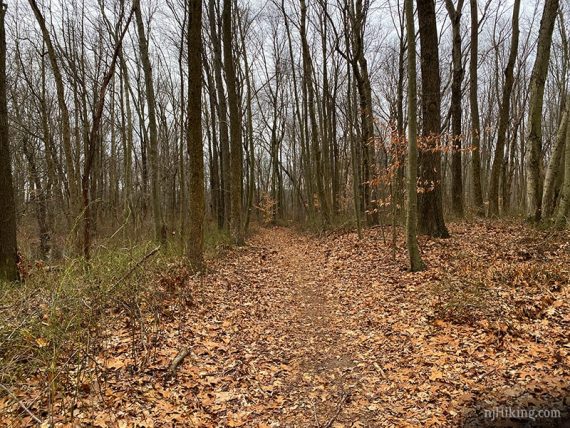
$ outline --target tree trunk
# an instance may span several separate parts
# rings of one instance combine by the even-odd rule
[[[372,201],[377,198],[374,192],[374,187],[371,183],[375,175],[374,122],[372,104],[372,95],[367,61],[364,52],[364,30],[366,17],[362,0],[357,0],[354,4],[350,1],[348,9],[351,28],[347,29],[347,33],[352,35],[351,42],[352,52],[349,56],[349,60],[352,66],[356,86],[358,90],[361,133],[361,146],[359,151],[361,155],[361,170],[360,195],[363,199],[361,203],[366,214],[367,224],[373,225],[378,223],[379,217],[376,204]]]
[[[323,172],[318,128],[315,107],[315,96],[313,82],[312,78],[313,74],[313,67],[308,43],[306,33],[306,20],[307,8],[305,0],[300,0],[301,14],[300,32],[302,48],[304,79],[303,79],[306,86],[308,99],[307,98],[308,117],[310,124],[310,132],[312,159],[314,163],[315,171],[315,177],[317,188],[317,195],[319,202],[323,221],[325,225],[330,224],[330,219],[328,203],[325,193],[323,179]]]
[[[212,69],[213,68],[216,85],[217,90],[220,146],[221,164],[220,163],[221,189],[221,199],[222,223],[226,229],[229,229],[229,225],[231,213],[231,190],[230,141],[228,132],[227,105],[227,100],[224,88],[222,73],[224,66],[222,60],[222,51],[221,40],[216,23],[217,21],[217,15],[215,6],[216,0],[209,0],[208,7],[209,14],[210,32],[214,60]]]
[[[120,66],[121,84],[121,136],[123,148],[123,168],[124,172],[123,207],[124,216],[130,218],[134,215],[133,211],[132,188],[133,179],[132,178],[132,163],[133,141],[133,126],[132,111],[130,99],[130,85],[127,65],[122,50],[119,57]]]
[[[503,88],[502,97],[499,113],[499,119],[497,140],[494,159],[491,170],[491,176],[489,188],[489,216],[499,216],[499,185],[504,159],[505,143],[507,135],[507,129],[511,121],[510,108],[511,95],[514,82],[514,68],[517,55],[519,39],[519,18],[520,0],[515,0],[513,8],[512,25],[512,34],[510,50],[508,62],[505,71],[505,80]]]
[[[164,245],[166,244],[166,228],[162,213],[160,183],[160,167],[156,110],[156,103],[152,67],[149,55],[148,40],[146,36],[140,5],[140,0],[136,1],[135,16],[139,43],[140,57],[144,74],[145,96],[148,109],[149,133],[149,150],[151,177],[151,203],[153,214],[155,240]]]
[[[6,73],[6,44],[5,17],[7,6],[3,3],[0,7],[0,281],[15,281],[19,279],[16,231],[16,212],[9,141],[9,128],[8,119]]]
[[[542,208],[542,218],[545,220],[550,218],[554,212],[555,200],[555,187],[556,179],[559,175],[561,171],[562,155],[564,150],[569,119],[570,108],[567,106],[562,116],[556,137],[554,148],[552,152],[551,158],[546,171],[543,189]]]
[[[527,159],[527,218],[532,221],[537,222],[541,220],[541,198],[540,173],[542,161],[542,114],[544,90],[548,71],[553,31],[559,5],[559,0],[545,0],[544,8],[540,26],[536,56],[530,83],[529,116],[528,142],[529,148]]]
[[[81,179],[81,188],[83,208],[83,235],[82,244],[83,256],[86,260],[90,260],[90,253],[92,226],[91,207],[90,182],[96,153],[97,143],[101,135],[99,135],[105,101],[105,97],[108,86],[115,72],[115,67],[122,48],[122,42],[130,24],[133,15],[136,11],[136,5],[133,5],[125,24],[117,39],[113,52],[111,61],[107,70],[104,75],[101,85],[95,99],[97,99],[93,112],[91,128],[88,134],[84,156],[84,166]],[[118,26],[122,24],[124,11],[121,11],[121,15],[117,25]]]
[[[462,218],[464,214],[462,167],[462,108],[461,104],[462,100],[462,83],[464,75],[462,60],[461,19],[463,4],[463,0],[459,0],[455,9],[452,0],[446,0],[446,5],[452,24],[452,34],[453,38],[452,49],[452,59],[453,65],[451,93],[452,139],[452,163],[451,167],[452,173],[452,210],[455,215]]]
[[[406,225],[406,239],[410,264],[410,270],[413,272],[424,270],[425,266],[420,255],[417,239],[417,159],[418,155],[417,146],[417,121],[416,117],[417,111],[416,65],[415,32],[414,25],[413,4],[412,0],[405,0],[405,5],[406,25],[408,37],[408,137],[407,200],[408,204],[407,208]]]
[[[244,233],[248,232],[252,212],[254,205],[255,181],[255,162],[254,135],[252,103],[253,97],[253,88],[251,72],[251,65],[248,59],[246,40],[246,34],[243,27],[243,18],[239,19],[241,48],[243,49],[243,58],[246,87],[246,139],[249,148],[247,156],[248,164],[248,184],[245,215],[244,226]]]
[[[236,86],[236,75],[233,54],[233,49],[232,42],[233,38],[232,23],[232,0],[224,0],[222,16],[223,47],[224,55],[224,65],[226,76],[226,81],[230,121],[230,142],[231,146],[230,155],[231,202],[230,229],[234,243],[238,245],[244,245],[244,233],[242,221],[242,211],[243,149],[242,145],[241,124],[238,97]]]
[[[47,210],[47,204],[46,191],[43,187],[36,162],[35,154],[32,148],[30,148],[28,138],[24,138],[22,142],[22,147],[24,155],[28,160],[30,171],[30,180],[33,187],[31,190],[31,200],[34,202],[38,226],[39,248],[39,255],[42,260],[47,260],[50,252],[50,243],[51,235],[49,229]]]
[[[209,104],[211,121],[211,146],[212,156],[210,160],[210,171],[211,193],[213,213],[217,221],[217,225],[219,229],[223,229],[225,220],[224,205],[224,191],[222,186],[223,180],[220,173],[220,153],[218,140],[218,136],[221,138],[222,127],[227,125],[221,123],[216,127],[216,113],[219,109],[216,87],[213,74],[206,58],[203,56],[202,61],[204,68],[204,76],[207,87],[207,92],[209,100]],[[216,132],[218,129],[218,135]]]
[[[56,87],[57,101],[61,116],[61,135],[63,146],[68,183],[70,211],[72,216],[79,215],[80,205],[80,190],[79,173],[74,166],[71,141],[71,128],[69,110],[66,103],[64,86],[62,74],[57,59],[57,55],[44,19],[35,0],[28,0],[42,33],[42,36],[46,47],[54,78]],[[76,220],[72,218],[72,222]]]
[[[189,207],[189,225],[188,258],[192,268],[198,271],[203,271],[203,255],[204,239],[203,228],[205,208],[203,150],[201,116],[202,102],[201,98],[202,88],[202,71],[201,67],[202,53],[201,24],[202,20],[202,0],[190,0],[189,8],[187,41],[188,45],[188,115],[187,145],[189,156],[189,178],[190,182]]]
[[[470,0],[471,18],[471,36],[470,59],[469,69],[470,75],[469,89],[470,94],[471,130],[473,151],[472,154],[472,180],[473,202],[476,215],[481,216],[485,215],[481,183],[481,156],[480,133],[480,120],[478,102],[478,33],[479,29],[477,0]]]
[[[435,237],[450,237],[443,216],[440,142],[441,134],[441,102],[438,43],[435,8],[434,0],[417,0],[421,54],[422,104],[422,141],[419,153],[419,175],[420,185],[423,189],[419,196],[419,232]]]
[[[564,181],[561,193],[561,198],[556,216],[555,222],[558,227],[563,227],[569,224],[570,214],[570,117],[567,120],[566,139],[565,144]],[[567,96],[566,104],[567,103],[566,111],[569,117],[570,115],[570,97]]]

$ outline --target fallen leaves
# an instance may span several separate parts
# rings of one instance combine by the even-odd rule
[[[129,338],[129,326],[117,316],[108,332],[108,349],[96,360],[101,373],[100,384],[84,387],[76,408],[74,424],[100,426],[278,427],[283,426],[324,427],[459,426],[475,409],[514,402],[556,403],[569,395],[570,365],[568,274],[570,259],[567,234],[549,239],[520,225],[479,223],[453,225],[451,240],[420,240],[429,270],[415,274],[405,271],[406,255],[401,238],[395,261],[388,246],[382,243],[381,229],[368,230],[360,242],[355,233],[333,233],[317,239],[284,228],[262,229],[246,247],[229,251],[227,258],[211,262],[211,272],[203,279],[190,278],[182,266],[168,266],[158,282],[164,289],[186,290],[178,301],[176,292],[164,304],[164,323],[148,363],[140,364]],[[172,379],[163,375],[180,348],[189,350]],[[19,411],[6,399],[0,403],[16,417]],[[55,418],[63,423],[72,423],[63,409]],[[48,342],[37,337],[35,346],[47,346]]]
[[[440,371],[434,368],[432,368],[429,378],[432,381],[436,381],[444,378],[443,372]]]

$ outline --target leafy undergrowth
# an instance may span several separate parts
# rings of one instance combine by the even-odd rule
[[[229,250],[224,257],[210,263],[210,272],[203,278],[188,277],[182,264],[173,261],[152,279],[158,320],[153,324],[148,319],[140,325],[158,325],[151,340],[141,342],[134,337],[132,318],[119,309],[108,317],[100,350],[83,369],[94,373],[55,392],[50,405],[36,376],[30,376],[22,387],[0,397],[0,411],[8,425],[25,426],[35,423],[24,407],[44,422],[73,426],[301,427],[484,426],[483,411],[501,406],[567,410],[570,405],[569,275],[570,263],[570,240],[567,232],[537,231],[515,223],[452,224],[452,239],[442,240],[419,239],[428,271],[412,274],[406,270],[406,254],[401,237],[394,261],[379,229],[367,230],[360,242],[355,233],[331,233],[318,238],[283,228],[262,229],[242,248]],[[189,352],[172,377],[167,369],[181,349]],[[555,426],[551,419],[543,426]]]

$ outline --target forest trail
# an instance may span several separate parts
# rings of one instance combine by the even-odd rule
[[[142,376],[141,385],[150,382],[154,391],[129,401],[128,410],[113,412],[114,419],[136,414],[143,415],[142,420],[158,426],[172,422],[189,426],[300,427],[328,428],[393,426],[404,409],[395,395],[390,397],[385,393],[396,385],[385,372],[385,367],[410,366],[405,361],[410,355],[410,335],[391,337],[394,316],[410,321],[415,318],[407,311],[413,307],[403,303],[391,290],[394,284],[391,275],[401,275],[392,265],[381,283],[374,279],[383,266],[370,250],[372,242],[354,243],[355,234],[319,238],[282,227],[259,229],[244,247],[231,250],[227,257],[213,262],[212,270],[197,288],[192,307],[176,311],[169,334],[158,347],[155,366],[159,371],[167,366],[179,349],[188,346],[190,353],[179,368],[175,379],[163,384],[153,376]],[[432,417],[429,410],[422,413],[422,419]],[[385,411],[394,405],[389,414]]]
[[[339,417],[343,406],[350,396],[353,385],[349,375],[358,360],[356,349],[352,347],[351,331],[347,330],[340,295],[342,291],[341,279],[326,269],[328,263],[327,251],[313,238],[284,228],[264,229],[252,243],[262,250],[262,259],[267,268],[270,281],[265,284],[269,307],[274,317],[264,331],[272,331],[273,336],[284,341],[291,374],[283,380],[283,390],[288,391],[291,408],[284,420],[289,424],[303,427],[311,418],[317,426],[331,426]]]
[[[346,319],[346,309],[343,305],[341,278],[328,269],[328,250],[315,238],[284,228],[263,229],[254,236],[248,247],[237,251],[242,253],[234,263],[241,270],[236,279],[237,295],[227,313],[240,315],[233,321],[240,326],[229,343],[234,352],[243,352],[236,361],[245,361],[255,354],[255,360],[241,369],[256,379],[244,392],[244,404],[258,383],[265,396],[252,407],[258,409],[257,422],[271,426],[339,426],[343,408],[353,393],[358,352]],[[242,289],[246,283],[250,290]],[[180,375],[185,376],[182,368]],[[231,417],[227,423],[231,425]]]
[[[554,236],[507,224],[497,227],[484,223],[452,227],[452,239],[420,241],[429,269],[415,275],[406,270],[406,249],[399,245],[395,261],[379,229],[367,230],[361,241],[354,232],[311,235],[280,227],[259,229],[244,247],[228,249],[225,254],[209,262],[209,273],[167,292],[169,278],[177,278],[179,266],[166,266],[160,287],[165,288],[158,332],[154,344],[144,351],[131,337],[133,325],[120,313],[107,333],[106,350],[98,357],[100,381],[81,386],[70,426],[207,427],[301,427],[306,428],[484,426],[473,421],[485,409],[509,404],[517,407],[556,408],[570,404],[570,344],[567,333],[570,320],[568,273],[570,254],[567,232]],[[167,368],[182,348],[189,351],[173,378],[167,377]]]

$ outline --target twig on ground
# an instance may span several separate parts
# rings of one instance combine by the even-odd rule
[[[176,373],[177,368],[190,352],[190,348],[185,348],[181,350],[180,350],[169,366],[167,373],[167,378],[173,378]]]
[[[343,392],[337,404],[337,406],[335,412],[325,425],[322,426],[322,428],[330,428],[338,417],[342,409],[342,407],[346,401],[349,396],[349,392]]]
[[[16,401],[21,408],[35,421],[41,425],[43,422],[40,418],[35,415],[22,401],[18,399],[16,395],[11,392],[5,385],[1,384],[0,383],[0,387],[5,390],[12,399]]]
[[[319,428],[320,428],[320,424],[317,413],[316,408],[314,401],[314,400],[311,399],[311,406],[313,411],[313,415],[315,420],[316,427]]]

